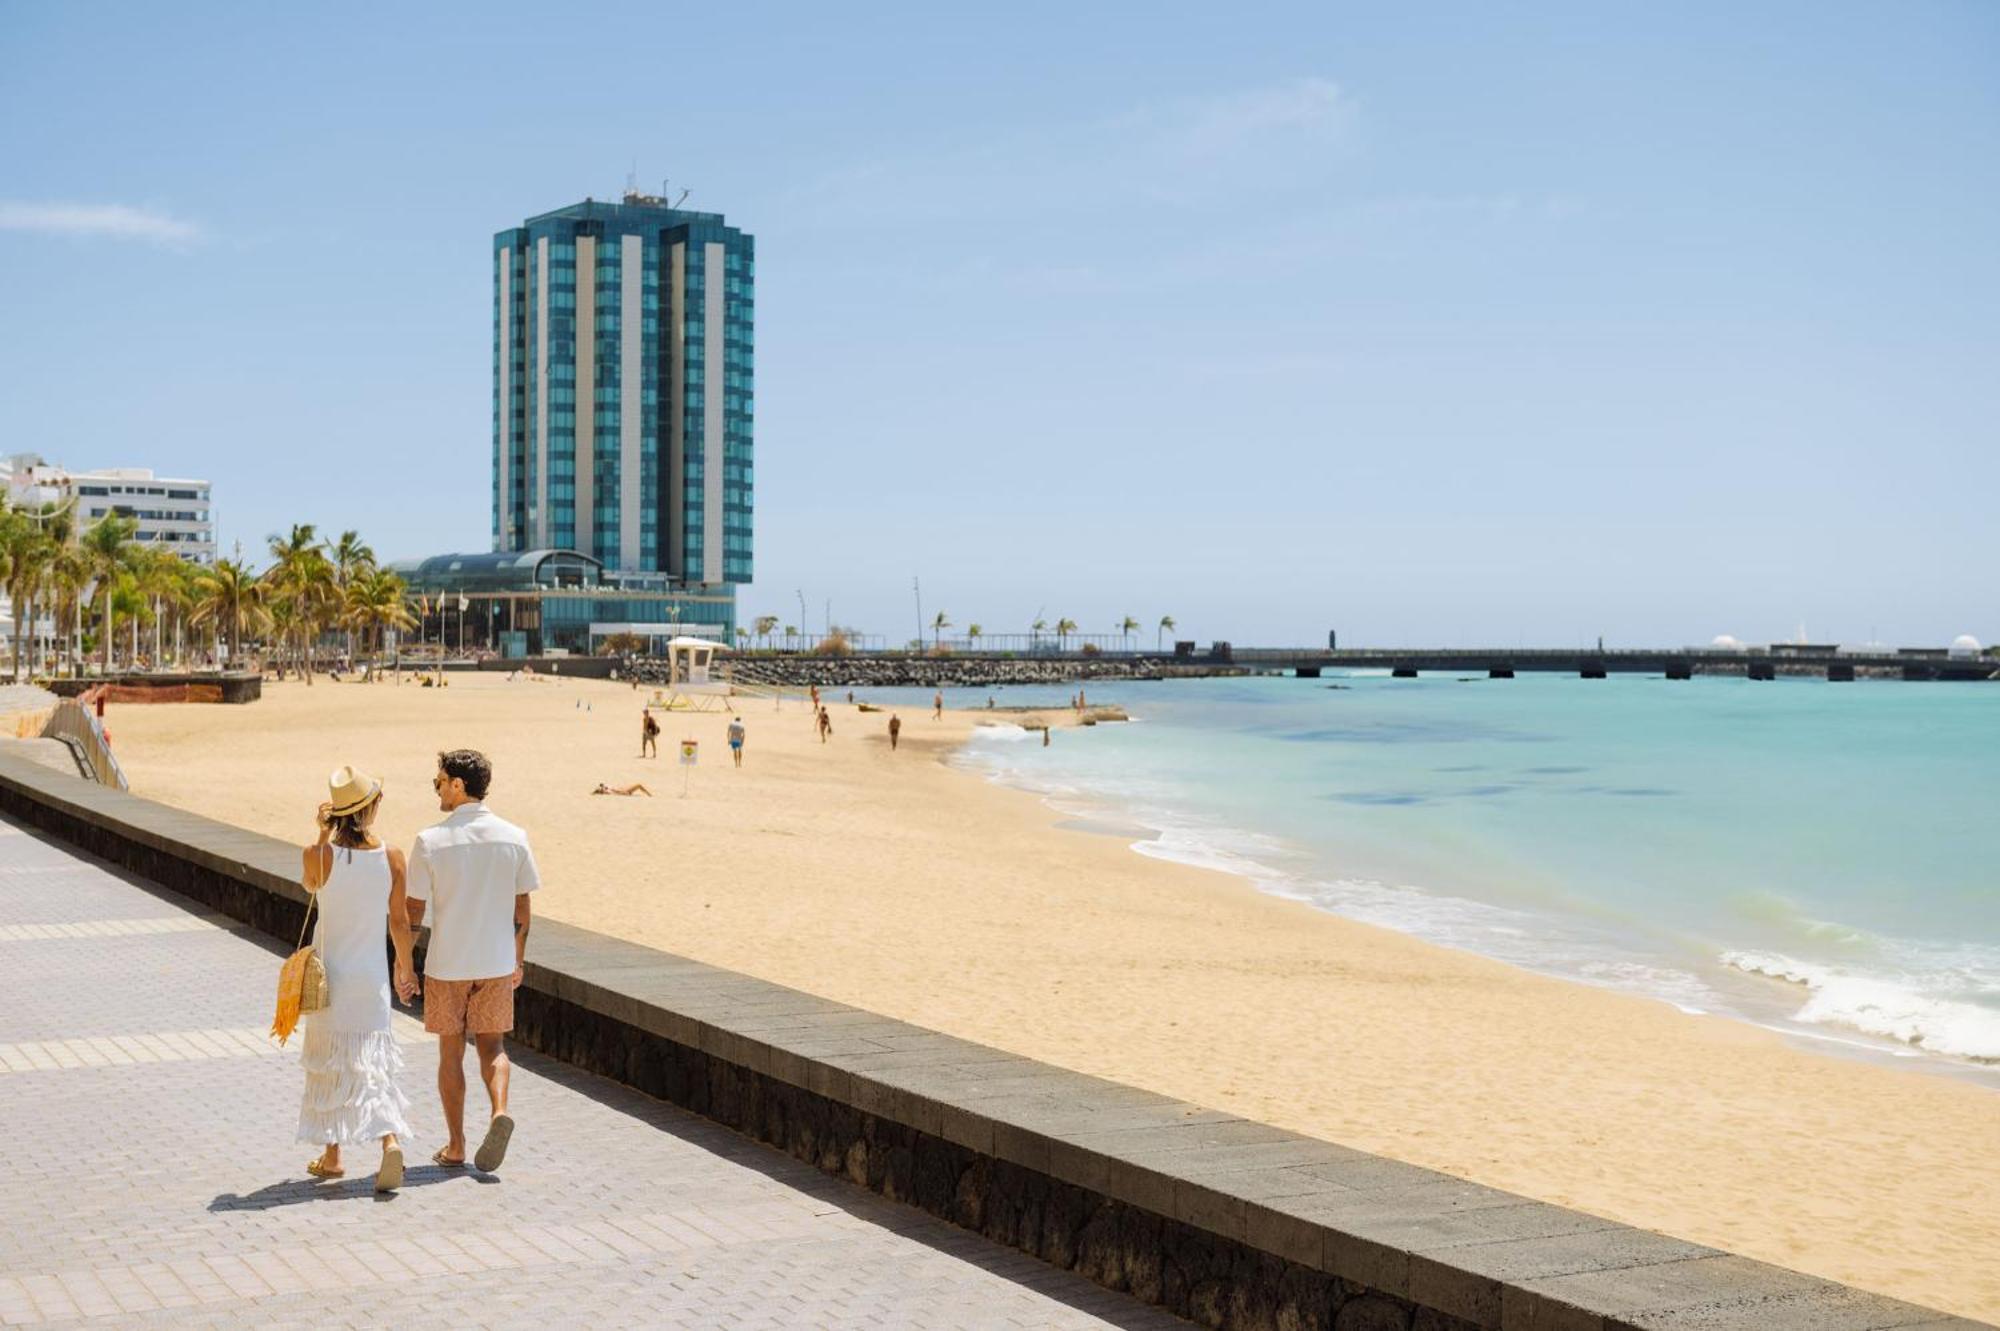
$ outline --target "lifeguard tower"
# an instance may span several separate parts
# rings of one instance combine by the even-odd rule
[[[712,677],[717,654],[728,649],[724,644],[707,639],[678,636],[666,642],[671,677],[666,688],[654,692],[652,704],[665,709],[699,711],[724,710],[732,688],[729,681]]]

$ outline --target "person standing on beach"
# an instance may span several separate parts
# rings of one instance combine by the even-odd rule
[[[494,1172],[504,1161],[515,1125],[507,1109],[510,1069],[503,1038],[514,1024],[514,991],[523,980],[525,949],[531,918],[530,894],[541,885],[526,833],[489,811],[484,802],[491,780],[491,762],[476,750],[463,749],[440,753],[434,783],[445,819],[419,833],[408,861],[407,897],[411,928],[421,926],[428,904],[436,902],[422,984],[425,1001],[425,1028],[439,1038],[438,1086],[449,1140],[431,1159],[441,1167],[462,1167],[466,1164],[464,1122],[466,1035],[472,1036],[492,1111],[490,1126],[472,1161],[481,1171]]]
[[[896,750],[898,746],[901,727],[900,715],[892,713],[888,723],[888,730],[892,751]]]
[[[934,704],[934,720],[938,720],[942,718],[943,702],[943,698],[941,689],[934,693],[933,706]]]
[[[648,707],[642,710],[642,745],[641,756],[657,758],[657,738],[661,728]]]
[[[727,741],[731,750],[733,763],[739,769],[742,765],[743,749],[745,738],[745,729],[739,715],[732,719],[727,729]]]
[[[817,718],[817,725],[820,737],[823,744],[827,742],[832,732],[830,717],[825,707],[821,706],[818,711]]]

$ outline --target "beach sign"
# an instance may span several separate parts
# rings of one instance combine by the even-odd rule
[[[680,742],[680,761],[683,766],[693,766],[697,764],[698,748],[698,743],[695,739],[689,738]]]

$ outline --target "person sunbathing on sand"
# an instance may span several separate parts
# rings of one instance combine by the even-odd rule
[[[605,783],[599,783],[591,793],[595,795],[608,795],[631,796],[642,794],[651,797],[652,793],[645,785],[636,782],[625,786],[611,786]]]

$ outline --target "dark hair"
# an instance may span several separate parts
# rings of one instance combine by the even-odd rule
[[[447,778],[462,780],[468,796],[475,800],[483,800],[489,788],[492,774],[491,762],[477,750],[461,749],[438,753],[439,768]]]

